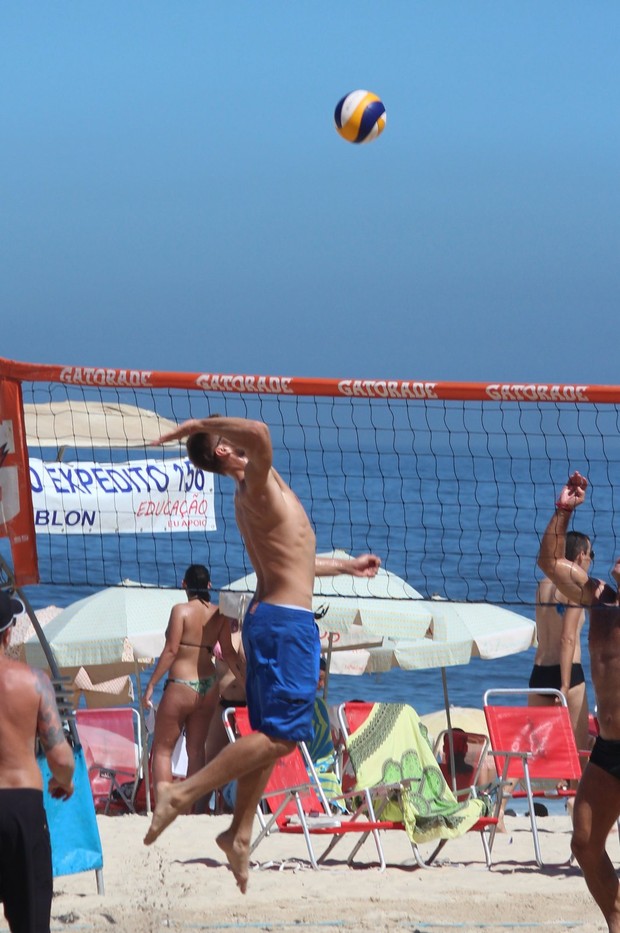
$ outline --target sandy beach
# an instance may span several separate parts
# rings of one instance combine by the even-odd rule
[[[56,878],[51,929],[143,933],[165,930],[228,930],[289,931],[302,929],[327,933],[345,930],[378,931],[515,931],[524,933],[565,931],[603,931],[607,928],[588,893],[578,867],[567,864],[569,853],[569,819],[564,814],[540,819],[541,844],[547,865],[541,870],[535,865],[529,821],[525,816],[506,817],[507,833],[496,837],[493,870],[487,871],[480,838],[475,832],[448,843],[436,868],[414,869],[407,837],[400,831],[382,835],[389,865],[383,874],[371,864],[375,851],[371,842],[362,849],[359,868],[347,868],[346,863],[333,860],[317,872],[310,867],[303,838],[272,835],[258,847],[247,894],[241,895],[214,839],[229,824],[229,816],[182,816],[149,848],[142,841],[150,820],[145,816],[98,817],[104,856],[105,895],[98,895],[94,872]],[[609,852],[616,862],[620,856],[616,832],[609,837]],[[343,859],[349,842],[345,840],[335,854]]]

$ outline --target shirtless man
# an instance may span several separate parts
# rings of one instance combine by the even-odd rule
[[[25,610],[21,602],[2,589],[0,593],[0,901],[4,901],[4,913],[11,931],[49,930],[53,885],[50,840],[43,802],[42,775],[35,756],[35,740],[38,736],[51,771],[49,790],[52,796],[66,800],[73,792],[74,756],[64,734],[52,685],[46,674],[7,657],[11,630],[17,615]]]
[[[552,581],[545,577],[538,584],[536,598],[536,627],[538,644],[529,685],[530,689],[551,688],[561,691],[567,701],[572,727],[578,749],[585,749],[588,745],[588,705],[585,680],[581,659],[581,633],[585,620],[585,611],[582,606],[571,604]],[[588,572],[594,556],[588,535],[575,531],[569,531],[566,536],[566,558]],[[533,694],[527,699],[530,706],[545,706],[554,704],[557,699],[543,694]]]
[[[587,480],[576,471],[561,491],[556,510],[543,535],[538,561],[539,568],[558,588],[570,602],[590,609],[589,644],[592,680],[596,699],[600,731],[578,787],[573,814],[572,850],[582,869],[587,886],[606,919],[610,933],[620,933],[620,893],[618,877],[605,848],[607,837],[620,814],[620,693],[618,687],[620,668],[620,560],[616,560],[611,572],[615,586],[589,576],[585,568],[565,557],[565,538],[572,512],[585,501]]]
[[[247,665],[246,691],[251,724],[255,732],[227,746],[199,772],[180,784],[163,784],[158,787],[157,804],[144,844],[151,844],[180,813],[187,812],[194,800],[235,779],[239,782],[231,827],[216,840],[226,855],[241,892],[245,892],[248,881],[250,840],[255,810],[276,760],[290,753],[298,740],[309,740],[312,735],[312,716],[319,671],[320,640],[312,609],[314,575],[352,574],[358,576],[375,576],[381,561],[374,555],[363,555],[352,560],[317,558],[315,535],[302,504],[272,466],[272,447],[269,429],[263,422],[214,415],[208,418],[188,420],[158,440],[157,444],[187,438],[187,450],[192,463],[202,469],[228,476],[235,481],[235,516],[257,578],[257,588],[243,623],[242,636]]]

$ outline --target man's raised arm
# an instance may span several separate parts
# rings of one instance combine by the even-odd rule
[[[576,471],[564,486],[556,503],[556,510],[543,535],[537,564],[541,570],[572,603],[589,607],[597,584],[591,580],[583,569],[566,558],[565,554],[567,529],[573,510],[585,501],[585,491],[587,487],[587,480]]]
[[[154,446],[177,440],[182,440],[194,434],[207,433],[216,440],[224,438],[231,443],[249,449],[267,445],[271,452],[271,441],[268,427],[262,422],[242,418],[228,417],[215,414],[202,419],[190,419],[180,424],[173,430],[161,436],[152,442]]]

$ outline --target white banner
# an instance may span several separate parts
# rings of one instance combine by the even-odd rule
[[[120,463],[68,462],[45,462],[30,457],[30,478],[33,500],[35,531],[44,534],[99,534],[215,531],[214,494],[213,475],[194,467],[187,458],[176,460],[139,460]]]

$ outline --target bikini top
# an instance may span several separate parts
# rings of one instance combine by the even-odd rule
[[[179,642],[179,645],[185,647],[189,647],[201,649],[205,649],[209,651],[209,653],[213,654],[213,646],[209,645]],[[189,599],[198,599],[203,605],[208,606],[210,601],[204,599],[199,596],[194,596]]]
[[[179,645],[185,647],[189,647],[208,650],[213,655],[213,646],[207,645],[189,643],[179,642]]]

